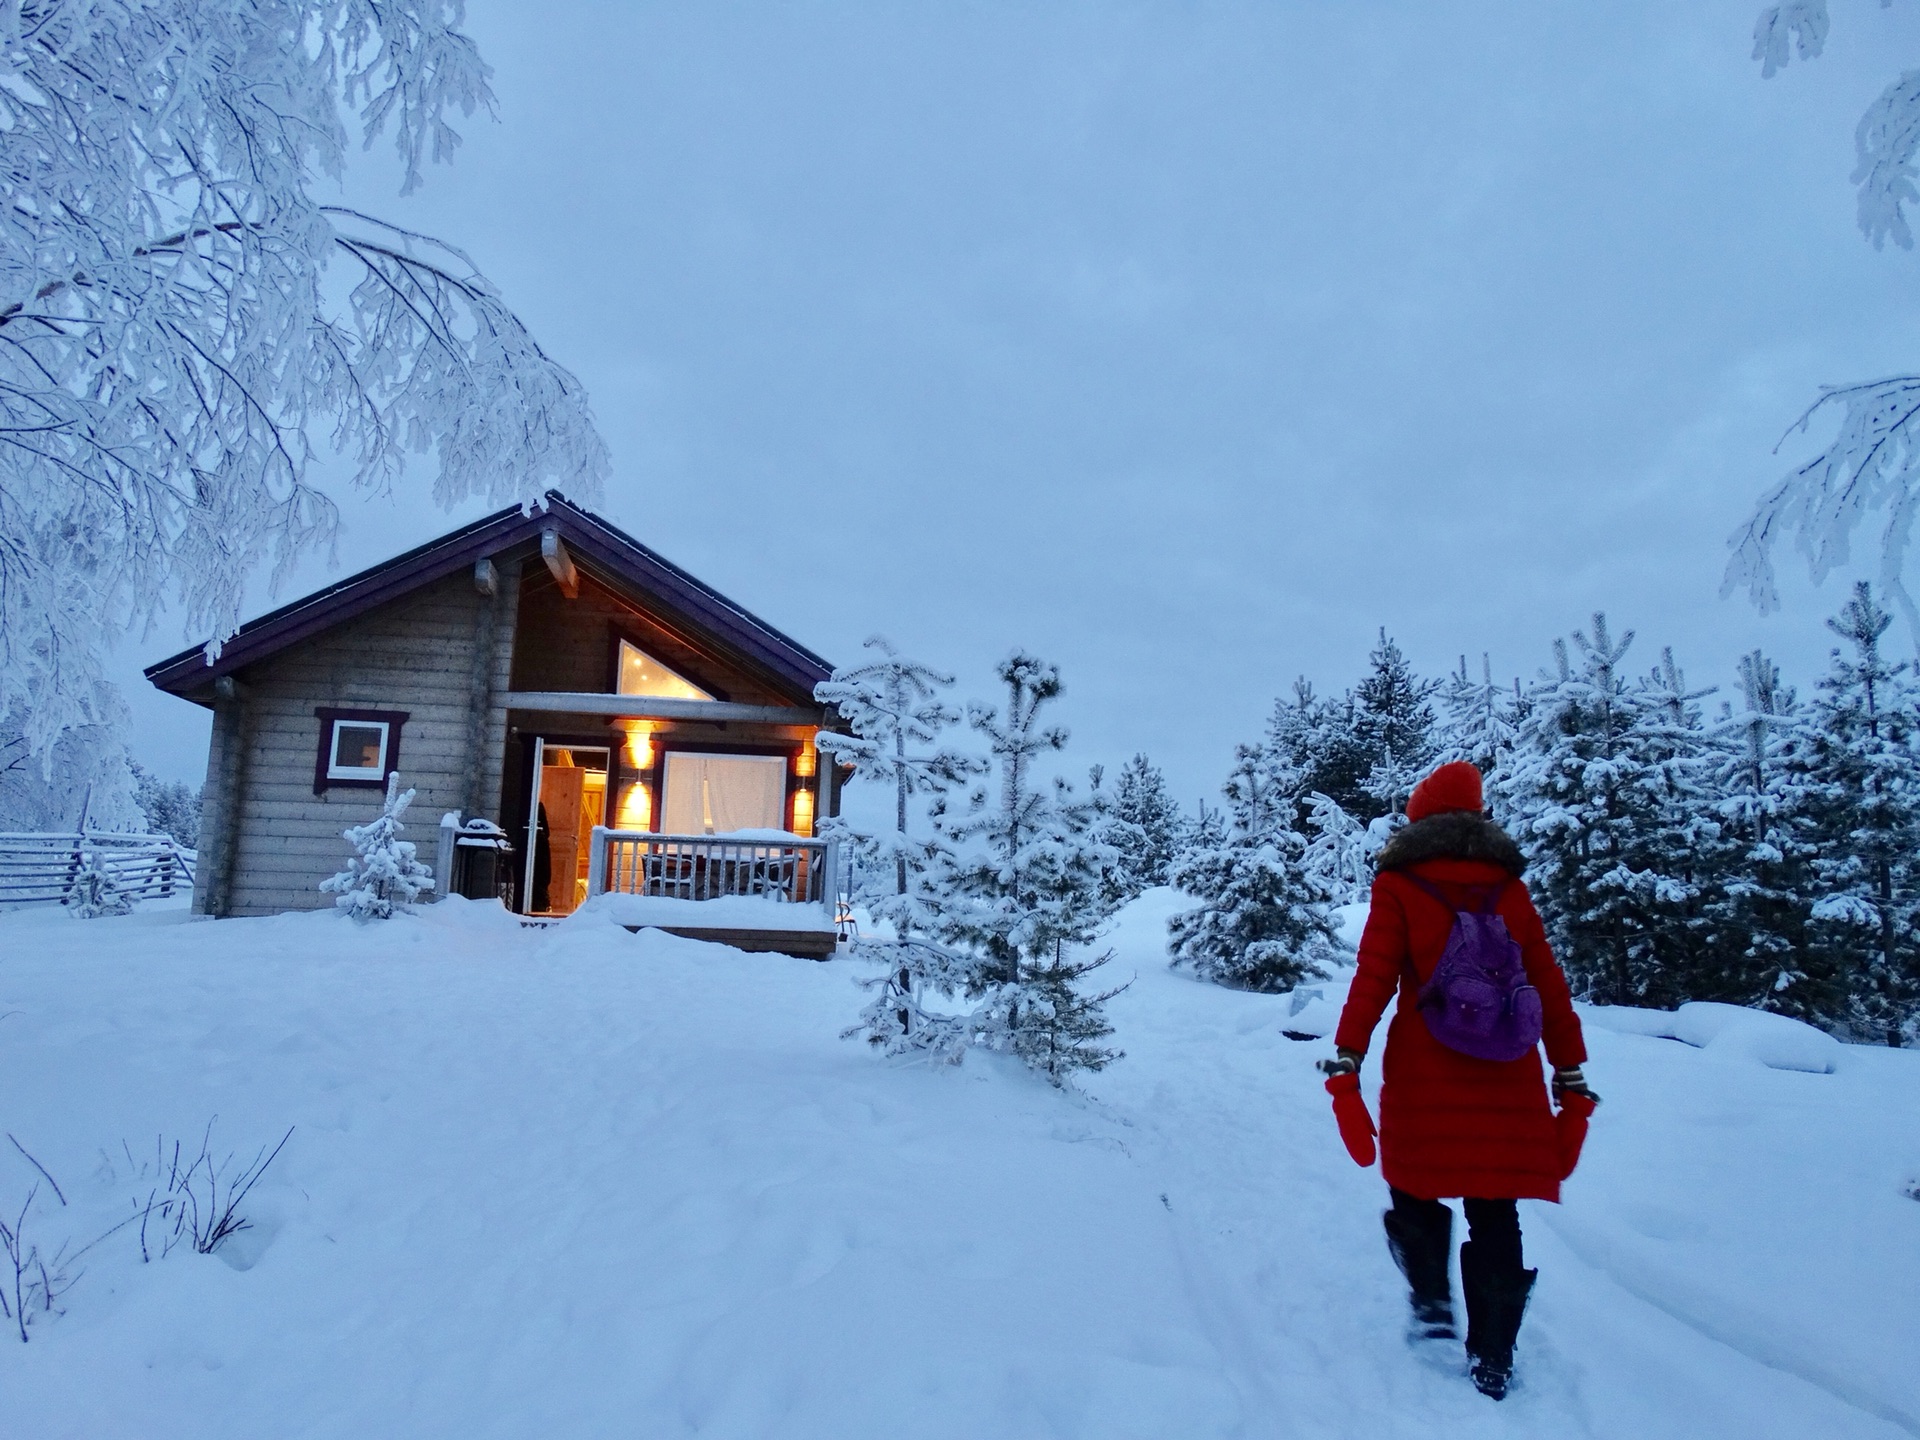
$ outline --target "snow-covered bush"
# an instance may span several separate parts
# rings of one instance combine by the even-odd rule
[[[98,848],[82,843],[79,866],[62,902],[76,918],[88,919],[129,914],[132,908],[132,899],[118,885],[107,866],[104,854]]]
[[[337,895],[335,904],[359,921],[388,918],[397,910],[405,912],[420,894],[434,886],[432,870],[417,861],[415,843],[397,838],[404,827],[400,819],[414,797],[415,790],[398,790],[398,773],[389,773],[381,816],[365,825],[347,828],[342,835],[357,851],[344,869],[320,883],[320,890]]]

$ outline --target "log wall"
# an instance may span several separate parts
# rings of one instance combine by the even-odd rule
[[[242,916],[330,906],[334,899],[316,888],[352,854],[341,832],[378,814],[381,792],[365,787],[333,788],[316,797],[312,790],[322,723],[313,712],[321,706],[406,711],[398,763],[402,786],[418,791],[405,822],[423,863],[433,863],[438,817],[450,809],[498,818],[506,714],[499,702],[508,687],[519,584],[517,563],[498,563],[496,594],[484,595],[464,570],[240,672],[239,715],[218,724],[209,767],[209,795],[230,833],[215,837],[220,863],[195,903],[209,913]]]

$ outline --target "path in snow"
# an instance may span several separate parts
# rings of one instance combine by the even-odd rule
[[[1380,1181],[1344,1159],[1310,1063],[1324,1048],[1281,1038],[1283,1002],[1190,983],[1153,962],[1167,895],[1132,909],[1114,942],[1138,983],[1113,1006],[1128,1058],[1068,1097],[991,1058],[940,1071],[886,1063],[835,1036],[859,1005],[850,962],[817,965],[581,922],[539,934],[457,903],[382,927],[357,928],[328,914],[191,925],[164,914],[85,923],[42,912],[0,916],[0,1120],[63,1180],[73,1207],[38,1220],[48,1235],[118,1218],[135,1186],[118,1142],[201,1130],[244,1147],[299,1127],[258,1197],[257,1226],[218,1258],[177,1253],[148,1266],[116,1236],[29,1346],[0,1343],[0,1431],[45,1436],[888,1436],[1902,1436],[1914,1428],[1920,1208],[1897,1189],[1920,1128],[1916,1057],[1850,1049],[1835,1076],[1782,1075],[1643,1036],[1594,1035],[1593,1075],[1608,1101],[1567,1207],[1528,1207],[1528,1243],[1543,1280],[1523,1341],[1523,1389],[1497,1408],[1399,1342],[1401,1299],[1379,1235]],[[0,1169],[0,1203],[25,1193],[18,1165]]]

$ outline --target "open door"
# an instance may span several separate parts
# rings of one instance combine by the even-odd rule
[[[591,856],[591,831],[604,822],[610,754],[609,748],[550,743],[543,738],[535,740],[532,788],[530,799],[523,914],[560,917],[571,913],[585,900]]]

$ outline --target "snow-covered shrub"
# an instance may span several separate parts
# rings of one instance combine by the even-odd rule
[[[74,916],[85,919],[129,914],[132,908],[132,899],[121,889],[108,868],[103,852],[94,846],[82,844],[79,867],[62,902]]]
[[[434,886],[432,870],[417,861],[415,844],[398,838],[404,828],[401,818],[416,792],[398,790],[398,773],[389,773],[381,815],[366,825],[347,828],[342,835],[357,851],[342,870],[321,883],[321,891],[336,894],[336,905],[358,920],[388,919],[397,910],[405,912],[420,894]]]

